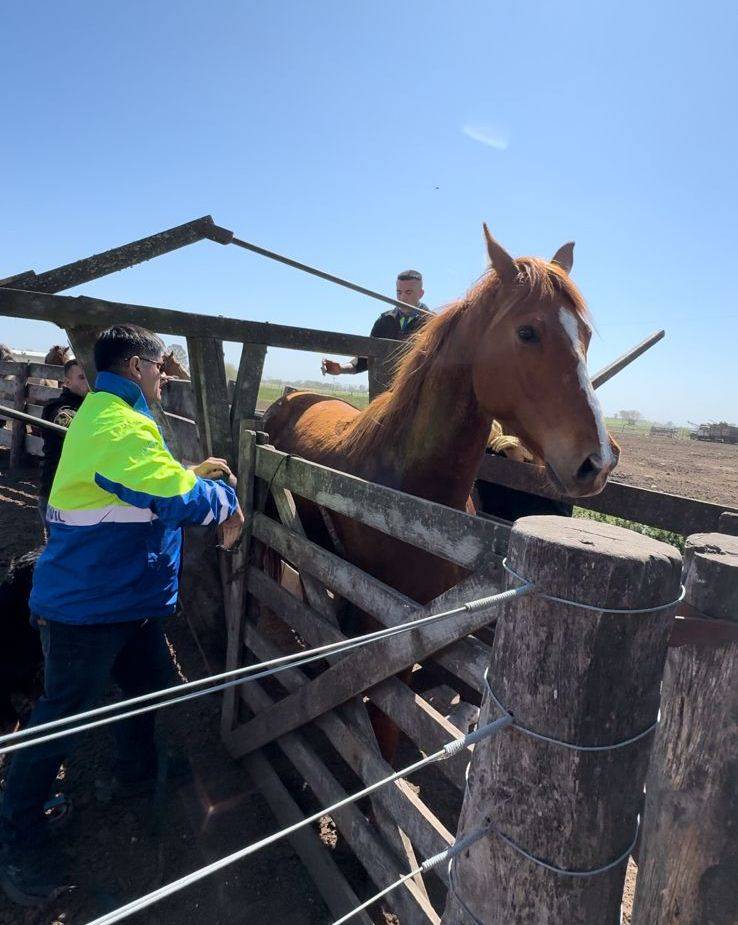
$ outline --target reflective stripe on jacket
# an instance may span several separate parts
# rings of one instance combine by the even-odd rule
[[[46,619],[79,624],[114,622],[171,615],[176,608],[183,525],[221,523],[236,511],[236,494],[226,483],[200,478],[176,461],[167,448],[138,385],[123,377],[105,371],[97,376],[95,393],[88,395],[70,425],[51,490],[47,514],[49,541],[36,566],[30,602],[31,612]]]

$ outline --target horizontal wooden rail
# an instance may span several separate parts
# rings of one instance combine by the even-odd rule
[[[103,328],[124,321],[137,323],[160,334],[217,338],[222,340],[249,343],[307,351],[385,358],[398,349],[398,342],[393,340],[289,326],[192,313],[183,311],[107,301],[80,296],[72,297],[0,288],[0,315],[47,321],[65,327],[79,325],[82,318],[86,327]]]
[[[509,540],[510,528],[502,524],[477,518],[464,512],[378,484],[299,458],[291,457],[285,462],[286,454],[264,445],[256,450],[256,475],[274,486],[287,488],[297,495],[419,548],[470,569],[494,555],[504,556]]]
[[[584,508],[685,535],[696,533],[716,531],[721,513],[738,509],[727,506],[641,488],[610,480],[601,494],[590,498],[572,499],[565,498],[552,487],[542,467],[519,462],[496,456],[484,455],[478,471],[478,479],[548,498],[565,501]]]
[[[415,601],[364,572],[359,568],[296,534],[262,514],[256,513],[253,520],[253,536],[273,548],[299,571],[315,576],[327,587],[374,617],[384,626],[391,626],[422,615],[423,611]],[[477,639],[459,638],[451,634],[443,651],[436,653],[435,660],[475,690],[482,692],[484,688],[482,673],[489,659],[489,647]],[[496,593],[503,588],[503,571],[498,561],[492,559],[484,571],[484,594]],[[481,624],[494,622],[495,614],[489,614]]]

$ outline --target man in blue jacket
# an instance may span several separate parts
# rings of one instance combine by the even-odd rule
[[[234,490],[235,482],[224,460],[209,459],[193,469],[185,469],[169,454],[149,407],[160,396],[164,345],[155,335],[135,325],[120,325],[103,332],[94,348],[98,372],[94,393],[88,396],[69,426],[50,494],[47,515],[49,539],[35,569],[30,609],[40,632],[45,661],[45,689],[30,718],[29,727],[87,710],[100,702],[111,677],[129,698],[171,685],[172,664],[164,632],[164,619],[174,613],[177,604],[182,524],[221,524],[225,545],[234,542],[244,521]],[[0,819],[0,883],[11,900],[24,905],[41,904],[57,892],[61,880],[45,849],[49,824],[43,811],[62,763],[75,741],[65,737],[18,751],[11,764]],[[118,749],[113,789],[123,794],[152,790],[158,772],[154,735],[155,712],[113,723]]]

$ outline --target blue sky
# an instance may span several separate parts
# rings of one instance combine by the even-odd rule
[[[597,369],[658,327],[666,327],[668,339],[600,391],[606,411],[635,407],[656,420],[738,419],[738,303],[735,282],[738,121],[736,117],[738,15],[734,4],[543,2],[317,2],[111,3],[5,3],[2,28],[0,277],[31,268],[41,271],[208,213],[241,236],[391,294],[396,271],[412,265],[426,274],[426,300],[433,308],[461,294],[483,269],[482,220],[512,253],[550,256],[564,240],[577,240],[575,276],[594,314],[598,332],[590,352],[590,368]],[[375,302],[241,251],[206,242],[84,287],[86,294],[138,303],[367,334],[380,308]],[[0,318],[0,342],[42,350],[59,338],[48,325]],[[319,356],[270,351],[267,375],[317,379]]]

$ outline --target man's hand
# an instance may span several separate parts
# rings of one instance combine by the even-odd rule
[[[342,373],[343,369],[341,364],[335,361],[325,358],[324,358],[321,364],[321,371],[323,375],[329,374],[330,375],[338,375]]]
[[[219,545],[226,549],[231,549],[240,536],[244,523],[244,517],[239,504],[233,515],[232,515],[218,527]]]
[[[210,457],[198,465],[188,467],[193,471],[195,475],[202,478],[215,479],[225,478],[232,487],[236,487],[236,479],[226,461],[220,458]]]

